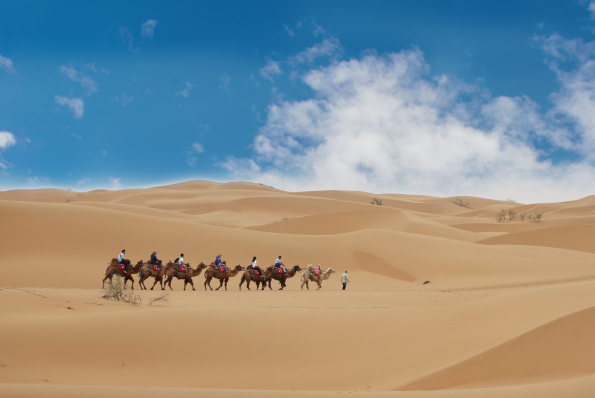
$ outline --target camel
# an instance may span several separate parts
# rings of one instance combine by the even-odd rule
[[[174,277],[184,280],[184,291],[186,288],[186,286],[189,282],[191,285],[193,290],[196,290],[193,283],[192,278],[199,275],[204,269],[208,267],[202,262],[194,269],[187,265],[188,273],[183,272],[179,272],[175,270],[176,266],[174,263],[171,267],[167,266],[165,270],[165,275],[167,278],[164,284],[165,286],[169,286],[172,291],[171,282]]]
[[[133,274],[139,273],[142,267],[145,263],[141,260],[134,266],[130,270],[122,271],[119,268],[119,264],[118,260],[114,258],[108,266],[106,270],[105,276],[103,280],[102,288],[104,288],[105,282],[108,278],[111,282],[114,274],[117,273],[124,278],[124,288],[128,280],[132,280],[132,289],[134,289],[134,280],[132,277]]]
[[[150,277],[155,277],[155,282],[153,286],[152,286],[150,290],[154,290],[153,289],[157,282],[160,282],[161,290],[165,290],[163,283],[163,278],[165,271],[167,267],[173,266],[173,264],[170,260],[166,265],[162,265],[160,272],[154,271],[151,263],[147,263],[141,268],[140,275],[139,285],[140,285],[142,289],[146,290],[146,285],[145,287],[144,281]]]
[[[270,266],[266,269],[271,272],[271,277],[268,282],[269,282],[269,287],[272,291],[271,284],[271,280],[274,279],[279,281],[282,287],[278,290],[283,290],[286,286],[286,280],[295,276],[298,272],[303,270],[296,264],[293,268],[289,269],[287,274],[279,274],[277,271],[275,266]]]
[[[329,279],[331,274],[336,272],[333,268],[328,268],[325,272],[318,276],[314,274],[313,270],[309,267],[302,275],[302,282],[301,289],[303,290],[304,283],[309,291],[309,287],[308,282],[310,281],[317,282],[318,286],[317,290],[321,289],[321,285],[323,280]]]
[[[262,290],[265,290],[267,280],[270,280],[272,272],[271,270],[267,269],[260,276],[256,276],[250,273],[250,270],[246,270],[242,276],[241,281],[239,285],[239,289],[241,290],[242,284],[246,281],[246,286],[248,290],[250,290],[249,286],[251,281],[255,282],[258,291],[262,282]],[[270,288],[270,283],[269,286]]]
[[[205,281],[204,285],[206,290],[207,284],[211,290],[213,290],[210,285],[210,281],[214,278],[220,279],[220,286],[214,290],[219,290],[223,285],[225,281],[225,290],[227,290],[227,283],[230,277],[236,277],[240,271],[245,271],[245,267],[238,265],[229,271],[225,272],[219,272],[214,270],[214,266],[212,267],[210,266],[205,272]]]

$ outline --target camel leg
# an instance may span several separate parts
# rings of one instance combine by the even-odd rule
[[[154,290],[153,289],[159,280],[156,276],[155,279],[155,281],[153,286],[152,286],[150,290]]]
[[[165,284],[166,288],[169,284],[170,290],[174,290],[173,289],[171,285],[171,281],[173,280],[173,277],[168,277],[165,282]]]
[[[135,282],[132,276],[129,276],[128,279],[130,279],[132,284],[131,287],[132,290],[134,290],[134,282]]]
[[[227,292],[227,285],[229,278],[225,278],[225,289]]]
[[[224,278],[220,279],[220,286],[214,290],[219,290],[223,285],[223,283],[224,279],[222,279]]]
[[[243,274],[239,285],[239,290],[241,290],[242,284],[243,284],[245,280],[245,276]],[[247,286],[249,285],[249,281],[247,284]],[[250,290],[249,287],[248,288],[248,290]]]
[[[210,282],[212,278],[212,277],[209,273],[208,277],[206,274],[205,277],[205,284],[204,282],[205,289],[206,291],[207,283],[210,290],[213,290],[211,286],[210,287]]]
[[[193,283],[193,280],[191,278],[187,281],[191,284],[193,291],[194,291],[196,290]]]

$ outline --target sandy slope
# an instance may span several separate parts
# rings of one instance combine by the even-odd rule
[[[139,386],[147,396],[254,396],[270,389],[277,396],[326,396],[325,391],[384,391],[386,397],[447,396],[456,388],[458,396],[589,396],[595,384],[595,346],[593,342],[595,306],[595,196],[564,203],[527,205],[461,196],[471,209],[455,205],[456,198],[332,191],[290,193],[257,184],[194,181],[146,189],[78,193],[53,189],[0,192],[1,243],[0,327],[0,396],[97,396],[106,392],[99,386],[114,386],[114,396],[134,396]],[[150,299],[160,296],[161,291],[137,291],[145,304],[138,306],[102,300],[100,283],[108,261],[125,247],[131,260],[147,259],[154,249],[163,260],[172,260],[182,252],[190,263],[209,262],[220,252],[229,263],[247,265],[254,254],[262,265],[269,265],[280,253],[287,265],[319,264],[338,270],[318,291],[300,290],[299,276],[288,281],[288,289],[259,291],[238,290],[239,277],[230,279],[228,291],[204,291],[202,274],[194,280],[198,291],[181,291],[182,283],[176,280],[165,304],[148,306]],[[541,222],[515,220],[498,225],[493,216],[500,208],[545,212]],[[352,282],[344,293],[337,277],[348,268]],[[369,204],[372,197],[382,198],[382,207]]]

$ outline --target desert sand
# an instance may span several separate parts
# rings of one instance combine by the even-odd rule
[[[0,396],[13,397],[328,397],[595,397],[595,195],[566,203],[524,204],[471,197],[459,198],[471,208],[455,205],[456,198],[343,191],[287,192],[255,183],[193,181],[145,189],[79,192],[53,189],[0,191],[0,267]],[[281,254],[286,266],[316,264],[337,270],[317,292],[315,284],[301,291],[299,276],[289,280],[283,292],[275,280],[265,291],[238,289],[240,277],[231,278],[227,290],[205,291],[203,273],[194,279],[196,290],[183,290],[183,281],[174,280],[166,301],[147,304],[164,293],[160,289],[141,291],[136,280],[134,292],[143,300],[141,305],[104,300],[101,285],[107,263],[125,248],[131,261],[147,260],[154,249],[163,261],[174,260],[181,252],[192,266],[213,261],[220,252],[229,265],[248,265],[254,255],[261,266],[269,266]],[[497,224],[494,215],[501,209],[544,214],[540,222],[520,218]],[[340,275],[347,269],[351,280],[346,291],[341,291]],[[373,196],[383,200],[381,206],[370,204]]]

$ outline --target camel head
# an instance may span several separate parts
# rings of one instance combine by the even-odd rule
[[[139,266],[143,267],[142,266],[146,264],[141,260],[139,260],[136,265]]]
[[[173,267],[174,264],[171,260],[167,262],[166,267]]]
[[[239,272],[240,271],[245,271],[246,269],[246,268],[240,265],[238,265],[233,268]]]
[[[297,272],[302,271],[302,268],[299,267],[299,265],[296,265],[293,267],[293,271]]]
[[[330,268],[328,268],[327,272],[331,271],[329,272],[334,273],[336,272],[334,269]]]

